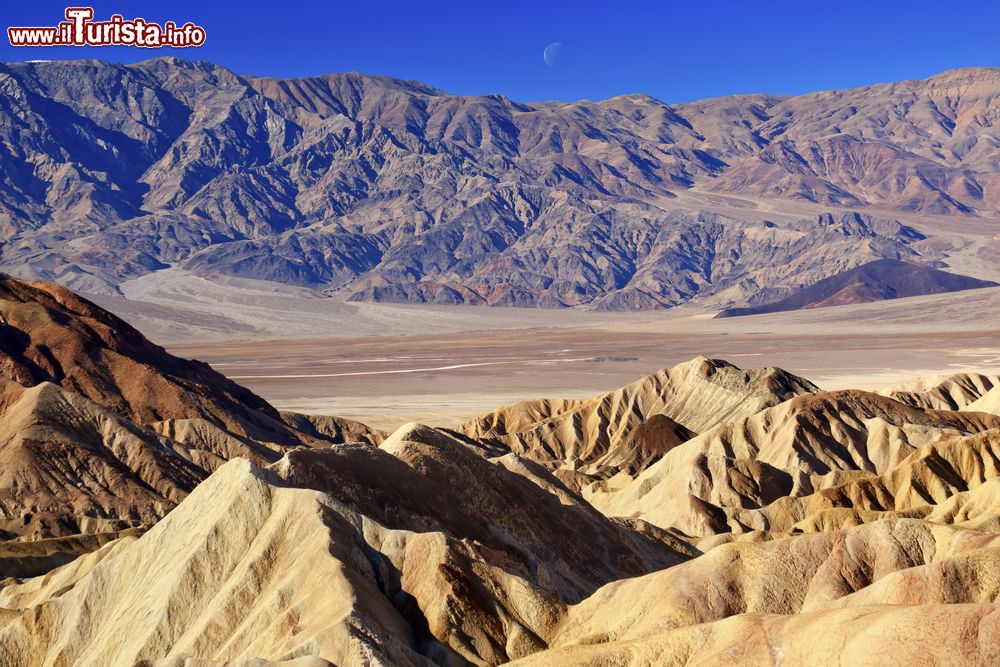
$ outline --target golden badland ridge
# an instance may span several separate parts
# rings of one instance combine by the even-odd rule
[[[531,400],[505,406],[453,430],[410,423],[387,435],[346,420],[284,414],[203,364],[174,357],[107,312],[61,288],[3,277],[0,281],[0,531],[0,665],[262,665],[606,665],[815,664],[836,660],[851,665],[990,664],[1000,661],[1000,411],[997,377],[967,374],[910,383],[879,392],[828,391],[780,369],[745,370],[702,356],[588,400]]]

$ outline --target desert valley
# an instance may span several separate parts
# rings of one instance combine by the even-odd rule
[[[0,666],[43,665],[446,665],[989,665],[1000,656],[1000,69],[966,67],[919,80],[792,96],[738,95],[676,105],[634,94],[593,102],[519,102],[500,95],[457,96],[417,82],[351,73],[287,79],[241,75],[217,65],[168,57],[125,65],[94,60],[0,63]]]

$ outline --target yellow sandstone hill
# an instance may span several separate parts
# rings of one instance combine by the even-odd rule
[[[998,416],[977,413],[920,410],[870,392],[844,391],[802,395],[749,417],[721,424],[678,447],[635,478],[623,475],[584,489],[584,497],[607,515],[635,517],[697,537],[730,531],[726,508],[760,508],[790,496],[807,495],[818,487],[872,473],[879,474],[896,465],[919,446],[951,436],[973,434],[1000,427]]]
[[[917,378],[889,388],[883,389],[879,393],[911,406],[917,407],[950,410],[964,409],[981,398],[995,387],[1000,386],[1000,376],[974,373],[961,373],[949,376]]]
[[[141,537],[121,540],[53,572],[0,591],[0,605],[9,610],[0,621],[0,655],[20,655],[32,662],[65,661],[74,664],[118,664],[191,655],[223,661],[260,657],[275,661],[313,654],[342,665],[424,664],[428,657],[450,664],[497,664],[544,649],[569,603],[580,601],[605,583],[670,567],[698,553],[661,530],[635,531],[628,523],[611,521],[579,500],[567,503],[524,477],[490,461],[463,442],[435,429],[412,425],[394,434],[379,449],[359,444],[324,450],[297,449],[266,472],[238,459],[223,466],[162,521]]]
[[[636,475],[679,444],[721,422],[748,416],[795,396],[818,390],[811,382],[777,369],[742,370],[724,361],[700,357],[670,369],[665,369],[618,390],[586,400],[540,400],[515,403],[469,422],[459,429],[470,436],[498,444],[548,467],[570,486],[578,488],[590,481],[608,478],[622,471]]]
[[[999,383],[976,400],[964,407],[963,410],[988,413],[996,415],[1000,415],[1000,381]]]
[[[1000,421],[996,377],[972,374],[912,383],[880,393],[851,390],[828,392],[779,369],[746,370],[702,356],[588,401],[528,401],[503,407],[455,431],[408,423],[387,436],[348,420],[282,414],[207,367],[169,356],[96,307],[56,288],[0,279],[0,613],[0,665],[336,666],[601,665],[986,665],[1000,662]],[[62,341],[76,347],[77,357],[44,351]]]
[[[886,632],[905,620],[950,632],[986,628],[964,643],[928,641],[918,654],[969,665],[996,655],[995,603],[1000,590],[1000,536],[996,519],[1000,488],[994,469],[959,466],[963,446],[1000,448],[997,430],[948,442],[956,473],[989,480],[927,502],[917,516],[876,515],[858,525],[794,534],[756,532],[697,551],[665,533],[632,531],[629,524],[608,521],[571,495],[557,496],[489,457],[488,452],[441,431],[410,424],[394,434],[378,449],[363,445],[291,452],[268,471],[238,460],[226,464],[144,536],[122,538],[47,574],[0,591],[0,655],[18,655],[38,663],[123,664],[155,659],[171,665],[195,655],[210,664],[249,659],[276,661],[313,656],[342,665],[475,664],[596,665],[623,660],[636,665],[712,664],[720,659],[755,665],[776,651],[795,664],[816,664],[832,655],[853,657],[861,664],[890,664],[917,655],[912,634],[898,655],[860,654],[857,633]],[[905,461],[911,467],[931,456],[930,448]]]
[[[108,531],[154,524],[206,476],[202,470],[185,459],[175,444],[150,430],[139,427],[83,397],[46,382],[28,389],[10,381],[0,381],[0,508],[3,530],[9,537],[36,538]]]

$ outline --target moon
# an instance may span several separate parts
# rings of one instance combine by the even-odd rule
[[[563,45],[561,42],[554,42],[546,46],[543,52],[543,59],[547,66],[553,66],[558,56]]]

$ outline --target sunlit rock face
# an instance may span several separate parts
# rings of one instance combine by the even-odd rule
[[[717,307],[772,303],[805,286],[878,259],[936,263],[947,245],[921,243],[921,234],[895,220],[896,215],[990,216],[998,212],[996,96],[1000,75],[992,69],[955,70],[930,79],[788,98],[749,94],[674,106],[637,94],[602,101],[519,103],[500,96],[457,97],[418,83],[348,73],[287,80],[242,77],[215,65],[163,57],[127,66],[88,61],[0,65],[0,136],[17,150],[4,156],[0,195],[0,268],[22,277],[48,279],[87,292],[114,292],[123,281],[173,265],[215,279],[233,275],[302,285],[352,300],[594,308],[616,310],[660,308],[691,302]]]

